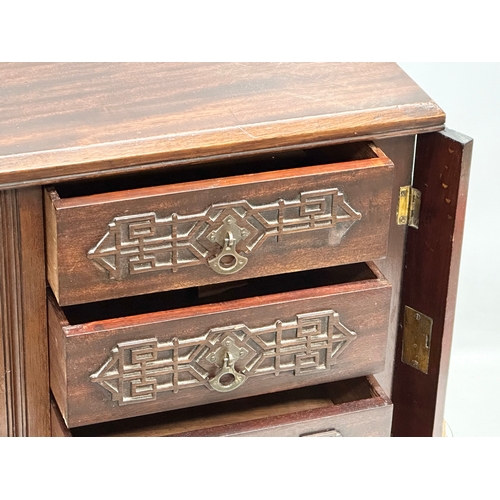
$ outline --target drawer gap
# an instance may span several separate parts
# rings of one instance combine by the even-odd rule
[[[325,389],[329,390],[328,394],[331,399],[333,404],[338,405],[359,400],[364,400],[379,396],[376,390],[368,381],[365,377],[354,379],[337,381],[333,384],[326,384]]]
[[[209,163],[203,163],[165,167],[166,163],[160,163],[149,165],[144,165],[144,171],[131,173],[127,175],[122,174],[118,177],[109,177],[57,184],[57,193],[61,199],[156,186],[173,184],[256,173],[332,163],[339,163],[348,161],[369,159],[377,157],[376,150],[367,143],[351,143],[325,147],[256,155],[249,157],[235,158]]]
[[[376,268],[365,262],[323,269],[298,272],[281,275],[256,278],[217,285],[212,285],[137,296],[63,307],[63,311],[69,324],[73,325],[121,317],[127,317],[200,305],[243,299],[258,295],[263,296],[313,288],[380,279]]]

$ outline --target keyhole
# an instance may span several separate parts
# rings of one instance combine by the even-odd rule
[[[236,258],[232,255],[225,255],[219,260],[219,264],[222,268],[226,269],[230,269],[236,265]]]
[[[227,373],[220,377],[219,382],[222,385],[226,387],[230,385],[235,381],[235,377],[234,375],[230,373]]]

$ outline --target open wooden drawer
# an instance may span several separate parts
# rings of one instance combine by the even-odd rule
[[[301,437],[366,437],[370,436],[387,437],[391,434],[392,404],[374,378],[370,376],[266,395],[141,417],[73,429],[68,429],[63,420],[56,405],[52,407],[53,436],[91,436],[154,437],[171,436],[263,436],[276,437],[280,436]]]
[[[391,207],[393,164],[379,148],[368,142],[255,157],[249,160],[193,166],[175,170],[159,170],[144,177],[136,175],[113,180],[60,185],[46,189],[45,197],[48,280],[60,305],[68,305],[217,283],[379,259],[386,256]]]
[[[49,302],[49,325],[51,388],[68,428],[244,397],[377,373],[384,368],[391,293],[391,286],[374,264],[359,264],[267,277],[221,285],[173,291],[146,296],[61,308],[53,298]]]

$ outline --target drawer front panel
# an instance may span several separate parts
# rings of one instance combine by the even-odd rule
[[[66,324],[62,312],[53,300],[50,305],[50,330],[52,389],[68,425],[72,427],[237,398],[374,373],[383,370],[384,364],[390,296],[390,286],[383,278],[359,282],[246,299],[131,317],[70,326]]]
[[[393,167],[387,157],[217,179],[61,200],[54,191],[47,192],[49,280],[60,305],[67,305],[188,287],[377,259],[385,256],[390,215]]]

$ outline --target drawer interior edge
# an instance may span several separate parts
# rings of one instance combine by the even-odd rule
[[[272,153],[257,153],[253,155],[240,158],[231,157],[220,161],[196,163],[174,167],[165,167],[144,165],[140,171],[109,178],[97,178],[62,183],[45,188],[56,192],[56,202],[64,204],[64,200],[71,198],[78,198],[89,197],[112,193],[117,196],[120,191],[126,198],[133,192],[137,192],[142,189],[158,186],[164,186],[222,178],[269,172],[276,172],[298,168],[331,164],[340,164],[356,161],[370,160],[377,158],[389,161],[379,148],[368,142],[356,142],[306,149],[302,149]]]

